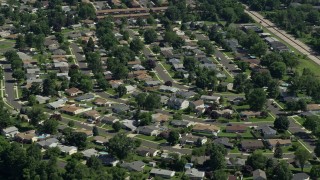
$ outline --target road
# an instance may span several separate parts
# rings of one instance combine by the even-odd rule
[[[254,20],[259,23],[264,27],[274,34],[279,38],[289,44],[298,51],[306,56],[317,64],[320,65],[320,58],[316,54],[310,47],[294,37],[285,31],[280,29],[281,28],[276,27],[276,25],[270,21],[266,19],[260,14],[257,12],[249,10],[250,9],[246,6],[245,5],[246,9],[245,12]]]
[[[78,64],[80,69],[84,74],[89,75],[90,75],[91,72],[92,71],[88,69],[85,57],[84,56],[82,49],[80,49],[78,45],[74,43],[71,43],[70,45],[72,54],[76,57],[76,60]]]
[[[15,92],[16,92],[14,87],[16,82],[14,78],[12,77],[12,73],[11,66],[8,61],[0,61],[4,68],[4,74],[5,90],[5,94],[7,94],[7,95],[6,99],[9,104],[15,108],[15,109],[20,110],[21,106],[17,100],[16,100],[15,96]]]

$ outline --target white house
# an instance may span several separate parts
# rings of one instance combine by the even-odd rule
[[[3,135],[8,138],[12,138],[17,134],[19,133],[18,129],[14,126],[10,126],[12,127],[7,127],[9,128],[2,129],[2,135]]]

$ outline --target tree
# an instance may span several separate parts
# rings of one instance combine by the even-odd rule
[[[246,81],[247,83],[247,78],[248,78],[246,74],[244,74],[240,73],[236,75],[233,82],[234,86],[234,89],[238,92],[236,93],[240,93],[244,92]]]
[[[224,170],[220,169],[219,170],[215,170],[213,173],[213,175],[212,179],[217,180],[224,180],[228,178],[228,175]]]
[[[27,112],[27,114],[30,119],[30,124],[34,126],[38,126],[39,122],[46,119],[46,115],[44,114],[43,110],[37,107],[33,107],[30,111]]]
[[[170,130],[169,136],[167,140],[169,144],[173,146],[177,144],[179,140],[179,138],[180,136],[178,131],[172,130],[171,132]]]
[[[290,123],[289,119],[287,118],[289,117],[284,116],[280,116],[276,118],[274,122],[274,126],[277,130],[282,131],[288,130]]]
[[[270,70],[270,74],[271,72],[272,77],[280,79],[282,79],[285,74],[286,74],[286,64],[282,62],[275,62],[271,64],[269,68]]]
[[[255,151],[254,153],[250,155],[247,159],[246,164],[252,167],[254,170],[259,169],[265,169],[267,160],[267,157],[262,154],[261,152],[257,152]]]
[[[173,85],[172,81],[167,81],[164,83],[167,87],[168,86],[172,87]]]
[[[127,95],[127,90],[125,86],[123,85],[119,85],[117,89],[118,94],[118,98],[119,96],[120,98],[124,96],[126,93]]]
[[[268,96],[268,97],[272,98],[276,98],[280,95],[279,82],[276,80],[271,80],[268,85],[268,90],[267,88]]]
[[[16,48],[18,49],[22,49],[26,48],[26,46],[25,39],[23,35],[18,35],[16,42]]]
[[[97,127],[98,126],[94,126],[92,130],[93,136],[99,136],[99,131]]]
[[[273,175],[272,179],[277,180],[291,180],[293,175],[292,174],[292,173],[288,166],[288,163],[284,161],[280,161],[277,166],[273,169],[273,171],[272,175]]]
[[[140,121],[139,125],[141,126],[145,126],[151,124],[152,120],[152,117],[150,113],[144,112],[145,113],[141,113],[139,116]]]
[[[226,166],[226,159],[225,161],[226,150],[225,148],[219,145],[213,144],[210,149],[211,150],[210,154],[209,165],[213,171],[224,169]]]
[[[36,98],[34,95],[30,95],[28,99],[28,104],[31,106],[35,105],[37,103]]]
[[[94,19],[96,16],[95,10],[92,4],[90,3],[80,3],[79,12],[78,14],[80,18],[84,19],[91,18],[89,19]]]
[[[65,136],[65,140],[66,144],[73,146],[77,146],[80,149],[84,149],[86,146],[87,135],[85,133],[81,132],[72,132],[70,133]]]
[[[283,152],[279,142],[278,142],[275,147],[274,153],[274,157],[277,158],[282,158],[283,154]]]
[[[156,65],[156,61],[152,60],[150,60],[150,59],[146,61],[145,64],[146,69],[151,70],[155,68],[157,64]]]
[[[58,127],[59,124],[57,120],[53,119],[47,119],[49,120],[45,120],[41,129],[42,129],[42,132],[50,134],[54,134],[57,133]]]
[[[115,132],[119,132],[121,128],[121,123],[118,121],[116,121],[116,122],[112,124],[112,128],[113,128]]]
[[[139,54],[139,53],[144,47],[144,45],[142,41],[138,38],[134,38],[130,43],[130,49],[137,54]]]
[[[316,179],[320,177],[320,165],[313,165],[310,171],[310,176],[312,179]]]
[[[74,127],[75,124],[73,120],[70,120],[68,123],[69,128],[70,127]]]
[[[295,156],[295,160],[297,160],[298,161],[302,172],[303,172],[304,166],[307,161],[311,158],[311,153],[309,151],[302,147],[299,147],[294,154]]]
[[[56,158],[60,155],[61,151],[58,147],[51,147],[53,148],[48,148],[45,152],[45,153],[44,157],[48,159],[55,158]]]
[[[144,34],[144,39],[146,44],[149,44],[155,42],[157,39],[157,34],[155,30],[153,29],[149,29],[145,31]]]
[[[53,81],[51,78],[48,78],[44,80],[43,85],[43,94],[46,96],[52,96],[56,94],[55,85],[54,79]]]
[[[258,111],[262,110],[263,109],[265,105],[267,100],[265,91],[261,88],[256,88],[258,89],[253,89],[247,96],[247,101],[249,105],[251,110]]]
[[[250,47],[249,52],[259,57],[261,57],[266,54],[266,53],[268,49],[268,47],[266,43],[262,41],[259,41],[259,42]]]
[[[130,154],[137,148],[136,143],[130,138],[125,135],[127,134],[119,133],[121,134],[116,134],[114,137],[109,140],[108,147],[110,153],[115,156],[119,159],[122,160],[126,158]]]
[[[94,47],[95,45],[93,40],[92,37],[90,37],[86,45],[85,51],[88,52],[94,52]]]

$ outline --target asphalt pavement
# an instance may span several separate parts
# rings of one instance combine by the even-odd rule
[[[70,44],[71,50],[73,55],[75,55],[77,63],[78,63],[80,69],[84,74],[89,75],[90,75],[91,71],[89,68],[88,70],[88,68],[85,57],[84,58],[83,50],[79,48],[79,46],[77,44],[73,43]]]

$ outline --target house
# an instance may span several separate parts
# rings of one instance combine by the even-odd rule
[[[164,85],[161,85],[159,88],[159,90],[165,92],[175,93],[180,90],[177,88]]]
[[[246,126],[237,124],[233,124],[230,126],[226,126],[226,129],[225,129],[227,133],[242,133],[246,132],[247,128]]]
[[[37,142],[37,146],[38,145],[43,148],[45,149],[55,147],[59,144],[59,140],[55,138],[51,138]]]
[[[35,130],[29,130],[31,131],[21,132],[23,133],[18,133],[15,135],[15,139],[17,142],[26,143],[32,143],[37,141],[39,139],[36,137]]]
[[[161,123],[165,122],[169,120],[169,116],[161,113],[155,113],[157,114],[152,114],[152,121]]]
[[[194,132],[203,133],[212,134],[216,134],[220,132],[220,128],[214,125],[210,124],[211,125],[207,124],[203,124],[199,123],[195,125],[194,126],[192,130]]]
[[[272,138],[276,136],[277,132],[277,131],[271,128],[270,126],[266,125],[262,125],[258,127],[257,126],[257,130],[261,132],[262,136],[265,138]]]
[[[95,110],[90,110],[85,112],[84,111],[83,116],[92,120],[96,120],[100,118],[101,116],[99,112]]]
[[[145,163],[141,161],[133,161],[135,162],[125,163],[121,164],[121,167],[128,169],[130,171],[135,171],[139,172],[143,171],[144,166],[145,168]]]
[[[154,176],[158,176],[164,178],[171,178],[175,175],[175,171],[173,171],[162,169],[152,168],[150,172],[150,174]]]
[[[59,145],[57,145],[57,146],[63,154],[70,155],[77,153],[77,147],[73,146]]]
[[[39,104],[43,104],[47,103],[50,99],[50,97],[45,97],[40,95],[36,95],[36,100]]]
[[[102,106],[106,107],[110,107],[111,105],[111,103],[107,103],[109,102],[105,99],[101,98],[96,98],[92,103],[97,106],[100,107],[104,107]]]
[[[195,136],[191,134],[187,134],[186,136],[182,136],[180,140],[180,144],[185,144],[198,145],[202,145],[206,143],[207,142],[207,138],[205,137]]]
[[[229,142],[229,138],[218,138],[214,140],[214,144],[215,143],[219,144],[225,147],[226,148],[232,149],[234,146],[233,144]]]
[[[141,146],[136,149],[136,153],[141,156],[145,157],[149,156],[154,157],[158,154],[159,150],[153,149],[146,147]]]
[[[264,147],[264,145],[262,141],[260,140],[242,140],[241,145],[242,150],[245,151],[249,152],[259,149],[263,149]]]
[[[136,129],[136,133],[139,134],[141,134],[149,136],[158,136],[160,133],[159,128],[155,126],[149,125],[151,126],[141,126]]]
[[[61,99],[60,99],[54,102],[48,103],[46,106],[51,109],[55,110],[64,106],[64,105],[67,101],[67,99],[65,98]]]
[[[204,163],[205,162],[210,159],[210,156],[192,156],[191,158],[191,162],[192,162],[199,165],[203,165]]]
[[[70,105],[69,105],[62,107],[60,110],[60,112],[71,115],[75,115],[79,114],[83,112],[83,108],[76,106]]]
[[[280,146],[291,146],[292,144],[291,140],[289,139],[267,139],[266,141],[270,149],[271,149],[275,148],[278,143],[279,143]]]
[[[143,84],[148,87],[153,87],[161,85],[161,82],[159,81],[147,81]]]
[[[101,123],[105,123],[111,125],[116,122],[120,120],[116,117],[112,116],[103,116],[100,120]]]
[[[94,142],[97,144],[101,145],[105,145],[109,140],[110,138],[105,137],[101,136],[94,136],[93,141]]]
[[[101,160],[102,164],[109,166],[113,166],[113,167],[117,165],[119,163],[119,159],[118,161],[114,156],[108,154],[106,155],[99,155],[98,158],[99,159]]]
[[[83,92],[77,88],[73,87],[69,89],[67,89],[66,88],[65,93],[70,96],[72,97],[77,96],[81,94],[83,94]]]
[[[3,135],[7,138],[12,138],[17,134],[19,133],[18,128],[14,127],[16,126],[12,126],[7,128],[2,129],[1,134],[2,132],[2,136]]]
[[[179,91],[175,94],[178,96],[186,99],[192,98],[197,94],[195,92],[191,91]]]
[[[112,107],[112,111],[115,113],[119,113],[128,111],[129,110],[129,106],[128,106],[124,104],[112,104],[111,107]]]
[[[136,91],[136,87],[131,85],[126,85],[125,87],[127,91],[127,94],[130,94],[135,92]]]
[[[206,107],[204,105],[204,101],[202,100],[196,100],[198,101],[194,101],[190,102],[190,107],[193,109],[197,109]]]
[[[122,122],[121,120],[122,126],[123,128],[129,130],[130,131],[134,131],[138,128],[134,125],[134,120],[123,120]]]
[[[256,111],[242,111],[240,114],[241,118],[246,119],[250,118],[259,117],[261,113],[262,112]]]
[[[205,172],[201,171],[197,170],[199,169],[192,168],[191,169],[187,169],[185,172],[186,177],[187,176],[192,180],[202,180],[204,178],[205,174]]]
[[[265,171],[261,170],[262,169],[258,169],[252,172],[253,174],[253,180],[267,180],[266,174]]]
[[[98,156],[98,151],[92,148],[91,149],[87,149],[81,152],[86,159],[87,157],[87,159],[93,156]]]
[[[201,99],[206,103],[212,103],[210,104],[215,103],[219,103],[220,97],[218,96],[211,96],[203,95],[199,98]]]
[[[169,123],[173,126],[176,127],[188,127],[194,124],[190,121],[184,120],[173,120]]]
[[[167,103],[168,107],[173,109],[180,110],[188,108],[189,104],[189,101],[182,99],[174,97],[173,97],[169,98],[169,99]]]
[[[245,166],[246,159],[236,158],[226,158],[227,160],[227,167],[230,168],[234,168],[241,167]]]
[[[94,94],[85,94],[81,96],[80,96],[74,99],[79,102],[85,101],[89,101],[94,99],[95,98]]]
[[[320,105],[318,104],[307,104],[307,111],[320,111]]]
[[[292,180],[310,180],[310,176],[308,174],[304,173],[296,173],[298,174],[294,174]]]
[[[86,134],[87,137],[89,137],[93,136],[93,134],[92,130],[88,130],[83,128],[81,129],[77,129],[76,132],[78,132]]]

